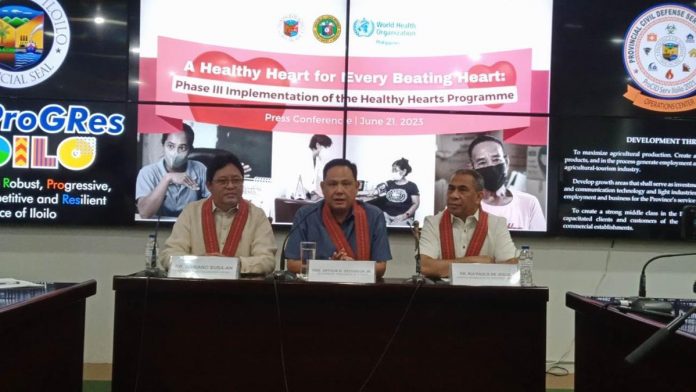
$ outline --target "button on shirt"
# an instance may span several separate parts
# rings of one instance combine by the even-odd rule
[[[476,228],[479,217],[479,211],[477,210],[474,216],[469,216],[463,221],[459,217],[452,216],[452,221],[455,246],[455,253],[456,257],[461,257],[466,254],[466,250]]]
[[[515,246],[510,236],[505,219],[488,213],[488,231],[483,245],[480,252],[481,256],[493,256],[497,262],[502,262],[515,257]],[[442,259],[439,227],[443,212],[436,215],[426,217],[420,239],[420,253],[435,259]],[[474,215],[468,216],[465,221],[452,215],[452,225],[455,253],[456,259],[465,256],[467,248],[475,230],[479,217],[479,209]]]
[[[237,206],[226,211],[218,207],[213,203],[213,214],[215,221],[216,229],[216,233],[218,238],[218,242],[220,249],[220,253],[224,249],[229,231],[236,215],[240,208]]]

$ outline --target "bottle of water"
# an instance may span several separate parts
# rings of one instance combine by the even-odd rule
[[[518,259],[518,265],[520,273],[520,283],[522,287],[530,287],[534,285],[532,272],[533,268],[533,254],[528,245],[522,245]]]
[[[148,271],[152,271],[157,269],[157,261],[159,253],[158,245],[154,234],[150,234],[147,241],[145,251],[145,269]]]

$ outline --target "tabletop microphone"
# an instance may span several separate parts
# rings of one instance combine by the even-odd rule
[[[286,249],[287,243],[292,233],[293,233],[313,214],[321,208],[317,208],[306,215],[296,224],[293,223],[291,228],[286,236],[284,240],[281,248],[280,263],[280,269],[271,273],[267,277],[267,279],[278,280],[296,280],[297,278],[296,274],[286,269]]]
[[[658,330],[645,341],[625,357],[625,362],[630,365],[634,365],[643,359],[647,355],[654,350],[660,345],[686,321],[696,310],[696,306],[690,308],[687,312],[676,318],[668,324]]]
[[[415,242],[415,249],[416,273],[421,275],[420,254],[420,234],[419,221],[415,220],[414,221],[411,228],[412,232]]]
[[[149,262],[145,272],[146,276],[155,277],[163,277],[163,272],[158,266],[158,233],[160,225],[161,218],[162,208],[164,204],[164,198],[158,209],[157,213],[157,217],[153,233],[149,235],[153,240],[150,256]]]
[[[295,225],[293,225],[286,236],[284,240],[281,248],[280,263],[280,269],[271,273],[267,278],[274,280],[296,280],[297,278],[296,274],[295,274],[290,271],[286,270],[286,259],[285,250],[287,243],[288,239],[295,229]]]
[[[696,206],[692,205],[686,205],[682,211],[680,225],[682,239],[689,241],[696,240]],[[691,256],[696,255],[696,253],[681,253],[677,254],[669,254],[656,256],[647,261],[642,268],[640,276],[638,297],[646,297],[646,273],[645,275],[646,267],[652,262],[661,258],[667,258],[683,256]],[[694,292],[696,292],[696,281],[694,287]]]
[[[419,222],[416,220],[414,220],[413,224],[408,223],[415,242],[415,268],[416,274],[407,280],[407,282],[418,283],[435,283],[430,279],[426,278],[421,271],[420,246],[420,233]]]
[[[623,312],[629,312],[643,315],[655,320],[662,322],[670,321],[675,317],[674,308],[670,302],[641,297],[630,297],[628,298],[612,300],[609,304],[614,306],[619,310]]]
[[[696,255],[696,253],[680,253],[678,254],[671,254],[659,255],[650,259],[646,262],[642,268],[640,276],[639,284],[639,288],[638,297],[646,297],[646,268],[649,264],[658,259],[665,258],[684,256],[692,256]]]

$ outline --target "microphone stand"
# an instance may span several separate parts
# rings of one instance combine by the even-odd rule
[[[294,231],[295,227],[293,226],[285,238],[281,248],[280,263],[280,269],[269,274],[266,279],[271,280],[284,281],[288,281],[297,280],[297,275],[290,271],[286,270],[286,256],[285,254],[287,243],[292,232]]]
[[[648,354],[661,344],[673,333],[680,328],[680,327],[696,310],[696,305],[682,315],[676,318],[668,324],[657,331],[654,334],[625,357],[625,362],[630,365],[634,365],[639,362]]]
[[[414,283],[419,284],[433,284],[434,281],[424,276],[421,271],[420,248],[420,230],[418,221],[414,220],[413,224],[408,223],[415,241],[415,264],[416,274],[412,276],[406,282]]]
[[[655,260],[662,258],[674,257],[685,256],[692,256],[696,255],[696,253],[681,253],[679,254],[673,254],[659,255],[650,259],[646,262],[642,268],[640,276],[639,285],[639,290],[638,297],[646,297],[646,267]]]
[[[154,238],[153,246],[151,251],[150,260],[149,264],[145,271],[145,276],[150,277],[166,277],[166,275],[162,269],[160,269],[157,262],[158,254],[157,255],[158,245],[158,232],[160,224],[161,218],[161,213],[164,202],[166,198],[166,193],[158,209],[156,222],[153,234]]]
[[[643,265],[639,280],[638,301],[633,301],[641,306],[634,307],[631,310],[638,313],[642,313],[650,316],[651,315],[664,318],[664,314],[660,316],[654,312],[651,313],[650,309],[666,309],[672,306],[669,302],[646,298],[646,269],[649,264],[658,259],[685,256],[694,256],[696,253],[680,253],[678,254],[671,254],[659,255],[650,259]]]
[[[306,215],[298,222],[293,224],[291,228],[285,238],[281,248],[280,265],[280,269],[269,274],[265,279],[270,280],[289,281],[298,280],[297,274],[286,270],[286,257],[285,255],[287,243],[291,235],[296,230],[313,214],[321,209],[317,208],[317,209],[311,211]]]

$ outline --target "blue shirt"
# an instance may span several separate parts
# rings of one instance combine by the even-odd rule
[[[316,259],[330,259],[336,249],[324,225],[322,217],[322,209],[324,205],[324,200],[314,204],[302,207],[295,215],[292,228],[285,249],[286,259],[300,259],[300,242],[307,241],[312,241],[317,243]],[[371,255],[370,259],[374,261],[386,261],[392,259],[388,239],[385,219],[381,210],[374,206],[356,201],[362,205],[366,212],[371,241],[370,248]],[[355,220],[352,209],[348,216],[340,226],[354,251],[357,251],[355,231]]]

